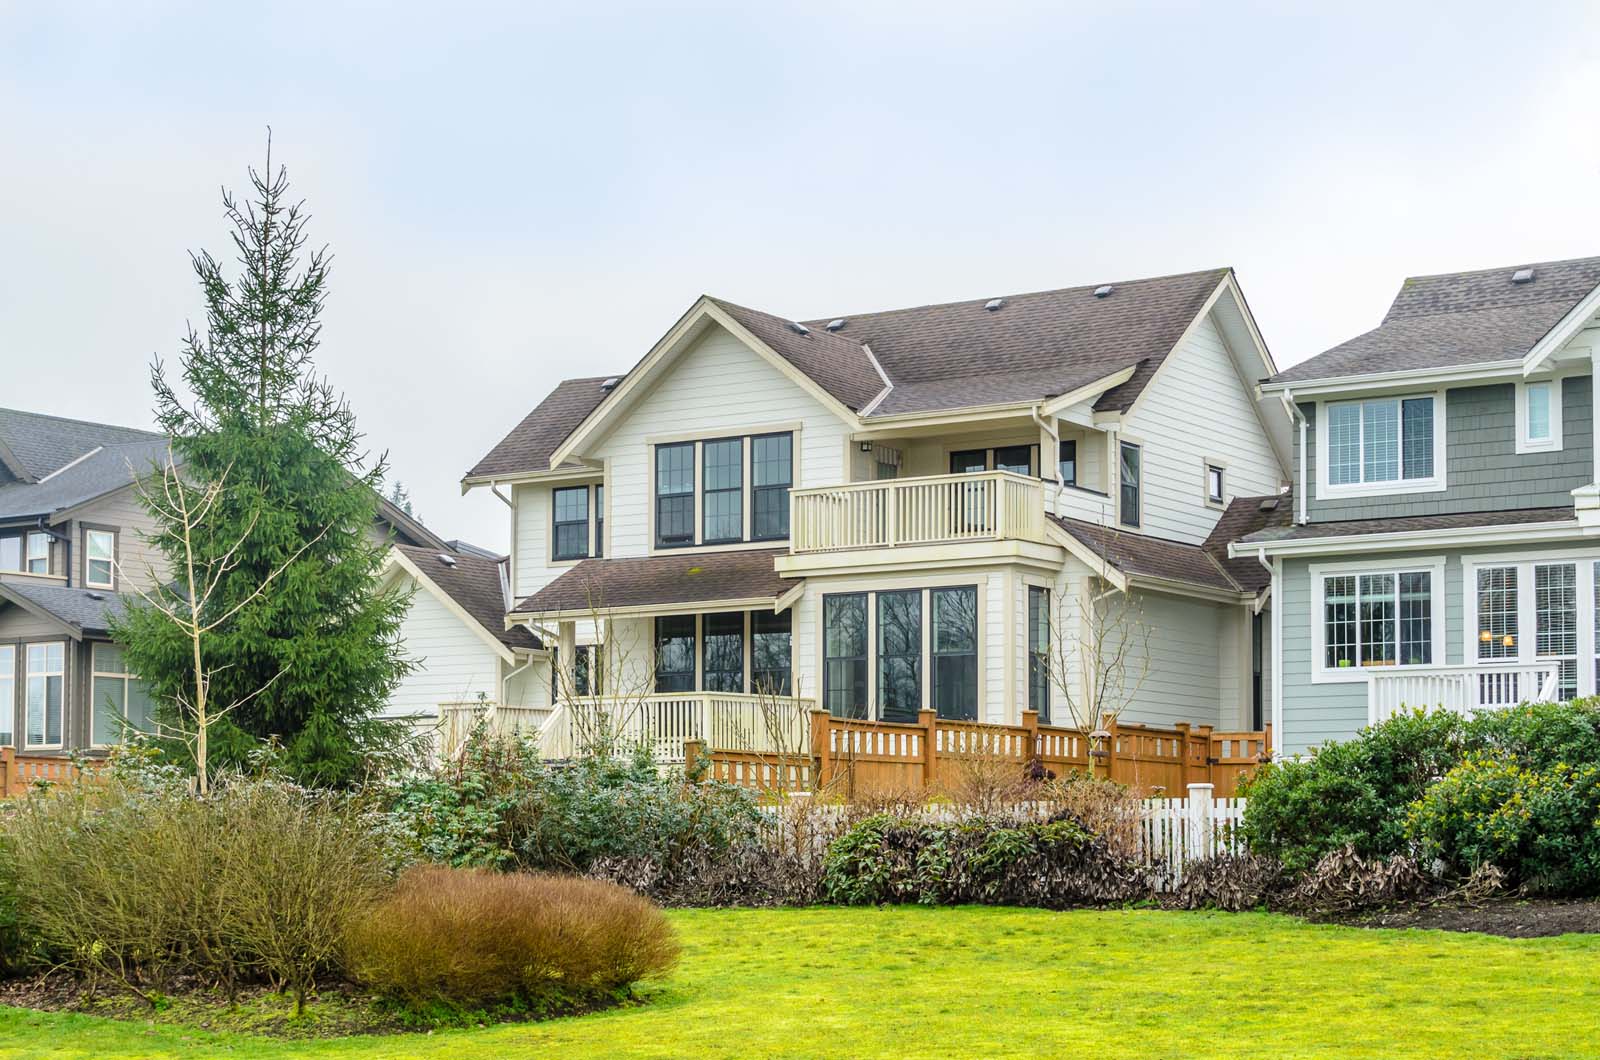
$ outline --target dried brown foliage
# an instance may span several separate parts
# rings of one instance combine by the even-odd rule
[[[1418,900],[1437,887],[1436,881],[1426,873],[1414,858],[1402,855],[1383,858],[1365,858],[1356,853],[1353,845],[1348,845],[1323,856],[1285,897],[1284,904],[1288,908],[1324,914],[1348,912]]]

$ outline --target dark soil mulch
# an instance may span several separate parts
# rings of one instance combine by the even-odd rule
[[[1379,928],[1418,928],[1483,933],[1512,938],[1546,937],[1572,933],[1600,933],[1600,901],[1549,899],[1500,899],[1474,903],[1450,901],[1317,918],[1325,921],[1353,926]]]

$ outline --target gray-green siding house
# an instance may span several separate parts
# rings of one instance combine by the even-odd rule
[[[1235,560],[1250,558],[1271,569],[1271,713],[1278,747],[1291,755],[1342,738],[1404,706],[1438,706],[1469,712],[1533,699],[1595,694],[1600,656],[1600,503],[1594,360],[1600,347],[1600,257],[1407,279],[1379,327],[1262,382],[1261,392],[1278,397],[1296,419],[1293,495],[1264,526],[1229,545]]]

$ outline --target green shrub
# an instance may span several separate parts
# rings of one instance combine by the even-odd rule
[[[985,818],[948,822],[879,814],[861,821],[830,844],[824,857],[823,893],[829,901],[850,905],[907,903],[936,904],[983,903],[1064,908],[1124,901],[1148,894],[1147,873],[1131,861],[1112,852],[1103,841],[1068,817],[1044,822]]]
[[[1326,855],[1347,846],[1364,858],[1383,857],[1405,851],[1409,840],[1405,820],[1409,805],[1459,761],[1465,744],[1465,720],[1451,712],[1401,713],[1380,725],[1364,729],[1356,739],[1324,746],[1306,760],[1285,760],[1264,765],[1246,780],[1239,792],[1247,798],[1243,832],[1254,854],[1278,857],[1291,872],[1305,872]]]
[[[542,1015],[614,998],[643,978],[662,975],[676,964],[680,946],[659,908],[621,887],[595,880],[429,866],[408,871],[388,898],[351,924],[346,935],[347,963],[355,977],[381,995],[423,1011],[443,1000],[467,1010],[508,1006]]]
[[[1600,698],[1589,698],[1566,703],[1527,703],[1507,709],[1482,712],[1464,724],[1465,749],[1508,755],[1530,769],[1543,770],[1560,763],[1600,765]]]
[[[1489,864],[1505,872],[1511,881],[1541,893],[1600,893],[1600,765],[1556,762],[1543,769],[1529,768],[1506,753],[1473,753],[1424,795],[1411,809],[1407,825],[1427,856],[1440,859],[1453,870],[1465,875]]]
[[[309,791],[272,779],[226,778],[204,799],[177,786],[143,790],[111,776],[104,783],[67,786],[22,799],[4,829],[16,870],[19,928],[61,962],[93,980],[120,983],[152,1003],[178,979],[195,977],[231,992],[242,982],[267,981],[293,992],[299,1010],[321,974],[334,970],[346,922],[382,897],[397,866],[380,819],[347,796]]]

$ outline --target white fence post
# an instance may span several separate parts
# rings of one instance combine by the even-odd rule
[[[1197,861],[1209,858],[1214,850],[1213,797],[1214,786],[1209,783],[1195,783],[1187,785],[1188,794],[1187,803],[1188,819],[1187,838],[1188,842],[1187,861]]]

